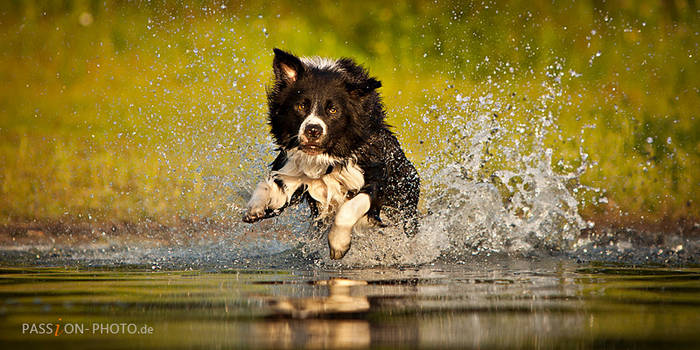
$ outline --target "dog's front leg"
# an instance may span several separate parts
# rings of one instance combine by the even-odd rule
[[[272,176],[265,181],[258,184],[247,205],[247,209],[243,219],[244,222],[252,223],[263,219],[273,217],[279,214],[288,204],[292,194],[300,185],[293,181],[284,182],[280,177]]]
[[[342,205],[339,209],[334,220],[334,223],[328,236],[330,251],[330,255],[331,259],[341,259],[346,254],[350,247],[352,230],[357,221],[367,213],[370,207],[370,196],[366,193],[361,193],[356,196]]]

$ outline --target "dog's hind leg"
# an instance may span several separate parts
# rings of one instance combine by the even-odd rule
[[[344,203],[339,209],[335,217],[333,225],[328,235],[330,254],[331,259],[341,259],[346,254],[350,247],[352,230],[357,221],[365,215],[370,210],[370,196],[365,193],[360,193],[352,199]]]

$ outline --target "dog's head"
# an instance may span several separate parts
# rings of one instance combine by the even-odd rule
[[[384,112],[379,95],[375,90],[382,85],[379,81],[368,76],[367,71],[350,59],[333,60],[321,58],[300,58],[278,49],[274,49],[273,67],[275,79],[273,87],[268,91],[268,99],[270,107],[269,121],[272,128],[272,133],[278,145],[288,151],[296,147],[310,155],[324,154],[334,157],[348,157],[369,136],[369,131],[384,126]]]

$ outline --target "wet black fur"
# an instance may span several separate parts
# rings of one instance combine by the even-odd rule
[[[273,164],[273,171],[282,168],[286,162],[286,151],[300,145],[297,136],[299,128],[309,111],[299,112],[294,107],[299,103],[314,101],[323,101],[324,108],[316,113],[327,125],[327,134],[322,144],[325,153],[336,158],[345,159],[355,158],[364,175],[365,185],[359,192],[370,194],[371,206],[367,216],[381,224],[380,215],[381,210],[394,221],[401,221],[405,232],[408,236],[415,234],[417,229],[417,207],[420,189],[420,182],[418,174],[411,162],[407,159],[398,142],[385,121],[386,112],[377,89],[382,85],[378,80],[369,76],[367,70],[348,58],[337,60],[340,69],[322,69],[306,66],[296,57],[276,48],[273,66],[275,74],[274,85],[268,90],[269,120],[271,131],[280,152]],[[304,198],[308,201],[314,216],[318,214],[315,201],[302,190],[297,192],[292,203]],[[284,65],[296,71],[296,79],[290,80],[284,72]],[[334,116],[327,112],[327,106],[332,104],[339,112]]]

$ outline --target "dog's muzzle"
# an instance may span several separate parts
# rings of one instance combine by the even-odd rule
[[[317,124],[308,124],[305,128],[303,133],[306,138],[309,142],[313,142],[318,140],[322,137],[323,133],[323,127]]]
[[[306,153],[313,155],[319,154],[323,151],[321,144],[326,132],[326,125],[320,118],[312,114],[304,120],[300,128],[299,133],[300,149]]]

